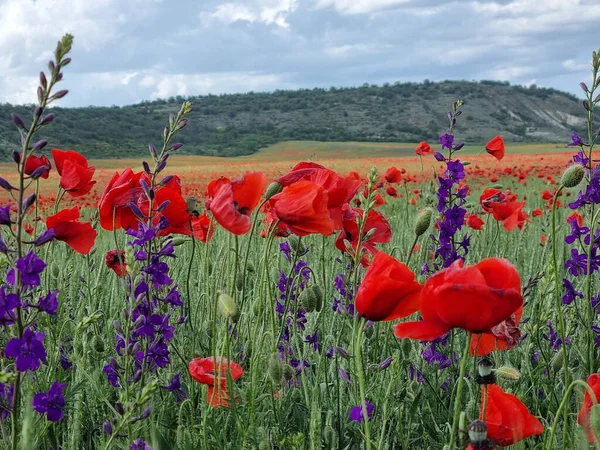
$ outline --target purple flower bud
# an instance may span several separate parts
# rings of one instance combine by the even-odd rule
[[[143,161],[142,164],[144,171],[148,174],[152,173],[151,172],[149,165],[146,161]]]
[[[143,221],[146,219],[143,213],[137,205],[136,203],[130,202],[128,205],[131,210],[139,219]]]
[[[12,120],[19,129],[25,129],[25,125],[21,118],[16,114],[15,113],[11,113],[10,115]]]
[[[11,185],[8,181],[1,177],[0,178],[0,187],[8,191],[10,191],[16,189],[16,188]]]
[[[63,78],[63,73],[58,73],[56,77],[56,82],[58,82],[62,80]]]
[[[175,151],[181,148],[184,145],[181,143],[178,143],[174,144],[167,150],[171,151]]]
[[[336,346],[336,350],[339,355],[346,359],[351,358],[353,358],[345,349],[339,346]]]
[[[56,69],[55,65],[53,61],[49,61],[48,64],[48,69],[52,72],[54,72]]]
[[[14,161],[17,165],[20,164],[21,160],[21,154],[19,151],[15,150],[12,153],[12,157]]]
[[[112,425],[109,421],[105,421],[103,424],[103,431],[108,435],[112,435],[113,431],[113,429]]]
[[[154,190],[150,188],[150,187],[144,179],[140,179],[140,184],[145,193],[148,198],[148,199],[153,200],[155,196]]]
[[[581,82],[580,85],[581,89],[585,92],[587,93],[588,92],[588,88],[585,82]]]
[[[115,410],[116,410],[118,414],[122,415],[124,414],[124,410],[123,406],[121,402],[117,401],[115,404]]]
[[[343,368],[340,368],[339,370],[339,374],[340,378],[350,384],[352,384],[352,382],[349,376]]]
[[[43,140],[40,140],[35,143],[33,148],[35,152],[36,151],[40,150],[43,148],[47,145],[47,141],[42,139]]]
[[[434,155],[435,159],[440,162],[445,160],[445,158],[443,154],[439,152],[435,152]]]
[[[160,185],[163,186],[169,183],[173,178],[173,176],[171,175],[169,175],[167,176],[161,180]]]
[[[41,125],[46,125],[52,122],[54,118],[54,114],[50,113],[52,114],[49,114],[42,119]]]
[[[39,76],[41,87],[43,87],[45,90],[47,86],[47,79],[44,73],[45,72],[40,72],[40,76]]]
[[[149,417],[151,413],[151,409],[150,407],[146,407],[143,411],[141,415],[140,416],[140,420],[144,420],[148,418]]]
[[[377,366],[377,370],[384,370],[390,366],[393,360],[393,358],[392,357],[388,357]]]
[[[188,119],[184,119],[186,118],[182,119],[181,120],[176,129],[177,130],[181,130],[186,127],[188,123]]]
[[[67,90],[63,90],[56,92],[52,97],[52,99],[58,99],[62,98],[67,95],[69,91]]]
[[[595,97],[594,102],[595,103],[596,103],[600,102],[600,94],[599,94]]]
[[[157,173],[160,173],[166,167],[167,163],[166,159],[162,159],[164,160],[158,165],[157,170],[156,168]]]
[[[116,332],[122,335],[125,335],[119,321],[115,320],[113,322],[113,326]]]
[[[34,112],[34,116],[35,118],[39,118],[41,115],[43,111],[43,108],[39,106],[35,108]]]
[[[63,67],[67,66],[71,62],[71,58],[65,58],[65,59],[61,61],[60,66]]]
[[[590,106],[588,101],[586,100],[583,101],[583,106],[586,111],[589,111],[590,110]]]
[[[153,144],[149,144],[149,150],[154,160],[155,159],[157,158],[157,151],[154,145]]]
[[[48,169],[48,167],[46,166],[41,166],[37,168],[30,174],[31,179],[36,180],[40,178]]]
[[[176,117],[174,113],[172,111],[169,115],[169,122],[170,124],[174,124],[174,123],[176,119]]]
[[[463,148],[465,144],[463,143],[461,143],[457,145],[454,150],[457,151]]]
[[[141,370],[137,370],[134,375],[133,380],[134,383],[139,382],[141,379],[142,374],[142,370],[140,369]]]
[[[37,90],[37,94],[38,102],[41,104],[43,100],[44,96],[44,92],[41,86],[38,86]]]
[[[51,229],[46,230],[39,236],[34,240],[27,243],[37,246],[41,246],[49,242],[53,241],[56,237],[55,233],[53,228],[49,228]]]
[[[169,200],[166,200],[162,203],[161,203],[157,209],[157,213],[158,211],[159,213],[163,211],[169,206],[170,202]]]
[[[36,194],[34,193],[32,193],[24,200],[22,204],[22,208],[24,212],[26,211],[35,203],[36,199]]]

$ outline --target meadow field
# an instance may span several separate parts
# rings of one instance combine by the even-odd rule
[[[44,126],[52,126],[45,107],[67,94],[54,88],[61,79],[73,37],[66,36],[58,45],[48,76],[40,76],[39,104],[29,118],[11,117],[23,148],[13,154],[14,163],[0,165],[0,267],[3,283],[0,287],[0,449],[119,449],[142,450],[244,449],[489,450],[501,448],[547,450],[600,448],[600,406],[598,295],[600,174],[593,151],[600,134],[592,113],[599,102],[600,78],[584,90],[587,131],[565,143],[526,145],[506,144],[500,135],[482,145],[461,145],[461,111],[469,107],[458,100],[450,107],[448,128],[440,131],[439,141],[399,144],[283,142],[242,158],[178,157],[178,136],[184,133],[192,104],[186,101],[165,120],[163,143],[150,144],[147,160],[87,160],[84,149],[57,149],[43,139]],[[593,55],[594,81],[600,70],[600,57]]]

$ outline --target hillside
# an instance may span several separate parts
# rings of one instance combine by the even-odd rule
[[[456,133],[459,139],[470,144],[480,144],[499,133],[509,142],[566,142],[572,128],[579,129],[583,126],[583,111],[576,97],[556,90],[531,87],[511,86],[505,82],[479,82],[447,81],[436,83],[426,81],[422,83],[398,83],[380,86],[366,84],[357,88],[337,88],[189,97],[194,109],[189,125],[180,136],[180,141],[186,144],[182,150],[185,154],[231,156],[251,154],[267,144],[290,140],[385,142],[414,142],[424,139],[435,141],[447,128],[446,109],[458,97],[466,102]],[[113,158],[147,156],[147,142],[158,143],[169,112],[177,110],[184,98],[177,97],[121,107],[53,108],[56,120],[39,136],[47,139],[51,147],[75,149],[92,158]],[[12,111],[27,119],[31,113],[29,107],[0,104],[0,147],[0,158],[5,161],[16,146],[18,134],[8,116]]]

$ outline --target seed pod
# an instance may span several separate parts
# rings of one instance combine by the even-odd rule
[[[560,370],[563,365],[564,357],[564,349],[562,346],[559,351],[555,354],[551,361],[551,365],[552,369],[556,371]]]
[[[431,223],[432,217],[432,211],[429,207],[420,212],[417,217],[414,224],[414,230],[417,237],[422,235],[426,232],[429,227]]]
[[[494,370],[495,374],[499,377],[503,379],[515,381],[519,380],[521,376],[519,370],[518,372],[515,368],[508,366],[502,366]]]
[[[217,304],[219,311],[225,318],[232,319],[237,316],[239,317],[240,311],[235,299],[225,293],[221,293],[218,297]]]
[[[255,272],[255,268],[254,264],[250,261],[249,260],[246,266],[246,271],[249,273],[253,273]]]
[[[275,195],[279,193],[283,190],[283,186],[281,183],[277,182],[272,182],[267,188],[267,189],[265,193],[265,199],[268,200],[274,196]]]
[[[467,428],[469,436],[471,443],[476,443],[484,441],[487,439],[487,427],[483,421],[479,420],[475,420],[469,424]]]
[[[288,364],[284,364],[283,367],[283,376],[286,381],[289,381],[293,379],[295,375],[295,370],[289,365]]]
[[[192,212],[196,210],[197,205],[197,201],[196,197],[192,196],[188,196],[186,200],[186,206],[187,212],[191,214]]]
[[[571,188],[575,187],[580,184],[583,179],[585,175],[585,169],[582,165],[578,164],[574,164],[565,170],[561,178],[561,185],[567,188]]]
[[[279,384],[281,381],[284,374],[284,367],[278,353],[275,353],[270,355],[268,363],[268,372],[271,379],[275,384]]]

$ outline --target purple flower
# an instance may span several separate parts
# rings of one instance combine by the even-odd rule
[[[13,397],[14,389],[13,385],[9,385],[0,383],[0,421],[6,420],[9,416],[12,410]]]
[[[46,363],[46,352],[43,344],[44,334],[34,332],[27,327],[24,331],[22,339],[16,338],[11,339],[7,344],[5,350],[5,355],[10,358],[16,359],[16,368],[19,372],[34,371],[38,370],[42,362]]]
[[[181,383],[180,379],[181,373],[177,373],[171,380],[169,385],[165,386],[161,386],[161,388],[166,389],[176,395],[176,402],[180,402],[186,397],[186,393],[181,389]]]
[[[36,286],[40,286],[40,273],[46,268],[46,263],[41,259],[31,250],[25,257],[17,260],[16,264],[16,268],[11,269],[7,276],[7,281],[15,286],[16,280],[16,275],[15,270],[19,271],[23,285],[27,287]]]
[[[37,238],[27,243],[37,246],[41,246],[53,240],[57,237],[53,228],[50,228],[41,233]]]
[[[562,345],[562,340],[555,331],[550,320],[548,321],[549,335],[544,334],[543,337],[549,341],[549,345],[551,349],[555,350],[559,350]],[[569,337],[564,339],[565,344],[570,344]]]
[[[427,344],[425,348],[421,353],[424,360],[430,365],[437,365],[438,370],[442,370],[451,366],[452,362],[451,358],[436,349],[436,344],[432,342]]]
[[[573,163],[578,163],[585,167],[587,167],[588,163],[589,163],[589,159],[585,154],[583,151],[579,151],[573,158]]]
[[[313,351],[319,351],[320,346],[319,341],[318,333],[318,329],[315,329],[314,333],[311,335],[307,335],[305,339],[305,342],[309,343],[312,345]]]
[[[18,295],[14,293],[7,293],[8,285],[4,285],[0,287],[0,325],[9,325],[14,323],[15,317],[12,311],[20,305],[20,301]]]
[[[290,245],[288,241],[284,241],[280,243],[280,250],[284,255],[288,262],[291,262],[291,249]]]
[[[349,416],[350,419],[359,423],[360,424],[362,423],[364,418],[362,405],[356,406],[351,409]],[[372,404],[365,397],[365,404],[367,412],[368,418],[370,419],[373,417],[375,406]]]
[[[130,449],[131,450],[155,450],[147,444],[147,442],[141,439],[138,439],[132,443]]]
[[[581,137],[579,136],[577,132],[573,130],[571,133],[571,142],[566,146],[583,146],[584,144]]]
[[[388,357],[375,367],[376,370],[380,371],[384,370],[390,366],[393,360],[393,358],[392,357]]]
[[[10,226],[12,224],[11,217],[11,205],[9,204],[5,206],[0,206],[0,225],[6,225]]]
[[[563,277],[563,285],[565,289],[565,293],[562,298],[563,303],[567,305],[571,304],[576,298],[584,298],[584,295],[576,290],[571,282],[567,279]]]
[[[409,366],[409,377],[412,381],[416,380],[419,384],[424,382],[424,378],[421,372],[413,366],[412,362]]]
[[[65,405],[64,392],[65,385],[55,381],[52,385],[47,393],[42,392],[35,395],[32,403],[34,410],[41,414],[46,414],[49,421],[54,422],[60,421],[65,416],[62,409]]]
[[[565,262],[565,267],[571,275],[578,277],[582,274],[587,274],[587,254],[583,253],[580,254],[576,248],[571,248],[571,259]]]
[[[44,297],[39,300],[37,307],[41,311],[45,312],[50,315],[57,315],[58,301],[57,297],[59,292],[60,291],[57,290],[50,292]]]
[[[349,376],[346,371],[342,368],[340,368],[338,372],[341,379],[350,384],[352,384],[352,382]]]
[[[447,161],[447,168],[445,174],[447,178],[456,181],[461,180],[465,178],[464,165],[458,160],[453,161]]]
[[[117,362],[114,357],[109,357],[109,363],[103,367],[103,372],[107,374],[107,378],[110,384],[114,387],[120,387],[119,380],[119,368]]]
[[[444,133],[446,134],[440,136],[440,143],[442,147],[443,150],[445,148],[451,151],[454,140],[454,136],[448,132]]]

